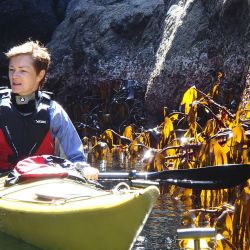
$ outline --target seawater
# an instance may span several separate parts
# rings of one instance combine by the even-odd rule
[[[178,244],[177,233],[177,229],[180,228],[181,222],[181,214],[183,211],[182,204],[170,197],[166,194],[162,194],[159,198],[150,215],[143,229],[137,239],[132,249],[133,250],[179,250]]]

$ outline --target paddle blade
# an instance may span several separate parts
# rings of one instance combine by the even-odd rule
[[[250,164],[226,164],[228,165],[212,166],[204,167],[193,169],[186,169],[165,171],[154,173],[148,178],[153,179],[160,179],[164,182],[176,185],[181,187],[197,189],[216,189],[231,188],[238,185],[242,184],[247,181],[250,177]]]

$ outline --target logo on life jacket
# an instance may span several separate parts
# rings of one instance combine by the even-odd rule
[[[45,120],[35,120],[35,123],[42,124],[47,124],[47,121]]]

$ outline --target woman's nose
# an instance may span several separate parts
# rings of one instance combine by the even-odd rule
[[[20,75],[18,71],[13,70],[11,74],[12,78],[16,78],[20,76],[18,75]]]

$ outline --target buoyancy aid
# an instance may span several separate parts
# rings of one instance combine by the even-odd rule
[[[41,155],[46,154],[53,155],[55,148],[53,139],[50,128],[50,117],[49,112],[51,97],[48,92],[41,92],[37,106],[36,111],[29,115],[25,116],[19,113],[15,106],[12,104],[11,97],[11,90],[7,88],[0,88],[0,97],[1,101],[0,106],[0,172],[11,170],[15,166],[17,162],[29,156]]]

